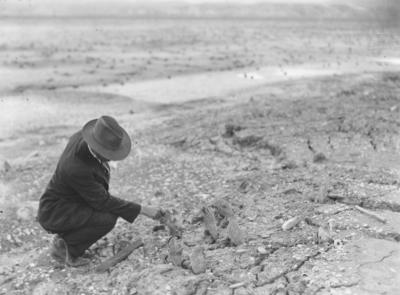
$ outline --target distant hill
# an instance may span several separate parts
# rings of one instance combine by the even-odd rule
[[[237,4],[215,3],[191,4],[179,2],[166,2],[164,1],[159,3],[155,0],[148,2],[138,2],[130,3],[126,2],[100,1],[89,1],[81,2],[71,1],[59,2],[47,0],[38,0],[34,3],[30,0],[12,2],[10,1],[0,0],[0,16],[74,16],[101,17],[105,16],[112,17],[144,17],[202,18],[277,18],[300,19],[354,19],[375,17],[382,14],[384,9],[381,7],[368,8],[353,4],[356,2],[350,2],[342,4],[344,2],[334,2],[331,4],[324,4],[298,3],[294,4],[282,3],[267,3]],[[389,9],[389,13],[393,14],[393,10]],[[400,0],[385,0],[395,2]],[[394,17],[396,20],[396,13]]]

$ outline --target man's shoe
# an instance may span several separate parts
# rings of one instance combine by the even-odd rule
[[[90,259],[81,257],[75,257],[77,258],[70,256],[72,255],[67,255],[67,259],[65,261],[66,265],[70,266],[71,267],[79,267],[84,266],[90,264]]]
[[[82,257],[83,256],[77,257],[72,256],[68,249],[67,244],[66,246],[66,255],[65,264],[71,267],[79,267],[84,266],[90,264],[90,259]]]
[[[51,248],[51,256],[56,260],[59,262],[64,263],[69,266],[74,267],[78,267],[82,266],[87,265],[90,263],[90,259],[85,258],[81,257],[73,257],[69,252],[67,248],[68,248],[66,242],[58,235],[56,235],[53,240]]]
[[[57,235],[53,239],[50,252],[51,257],[60,262],[64,263],[66,259],[66,249],[64,240],[62,240],[62,238]]]

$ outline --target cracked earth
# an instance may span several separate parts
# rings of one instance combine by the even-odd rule
[[[158,121],[135,132],[136,154],[113,168],[112,193],[141,202],[174,210],[184,229],[181,242],[184,256],[189,257],[197,245],[203,246],[206,272],[194,275],[190,268],[172,264],[168,256],[169,233],[152,221],[140,218],[132,225],[120,221],[114,231],[91,248],[93,264],[89,269],[70,269],[56,264],[49,258],[47,250],[51,237],[32,221],[37,195],[51,174],[51,170],[68,133],[65,129],[58,132],[62,140],[53,139],[52,148],[41,145],[35,154],[10,164],[11,168],[3,173],[2,189],[11,191],[17,196],[28,193],[30,197],[22,205],[9,205],[1,216],[19,216],[2,224],[1,286],[3,294],[49,294],[55,290],[60,294],[322,294],[397,294],[400,268],[399,236],[400,230],[398,163],[398,114],[400,75],[392,73],[377,73],[366,76],[351,76],[280,83],[289,95],[264,95],[265,89],[256,89],[243,95],[242,102],[227,100],[218,103],[190,102],[175,110],[172,116],[169,110],[157,110]],[[229,242],[229,233],[223,222],[216,225],[220,238],[214,241],[207,236],[201,214],[202,206],[212,206],[220,198],[232,206],[238,225],[245,235],[244,243],[236,246]],[[127,259],[103,274],[94,273],[93,267],[115,254],[128,242],[139,237],[143,238],[144,246],[134,251]],[[134,130],[136,118],[122,114],[122,124],[129,130]],[[29,140],[43,140],[44,136],[35,134]],[[21,185],[22,178],[33,185]],[[308,91],[309,98],[304,99],[303,92]]]

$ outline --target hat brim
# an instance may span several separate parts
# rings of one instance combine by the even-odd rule
[[[127,132],[122,128],[123,133],[123,137],[119,148],[115,150],[111,150],[106,148],[99,143],[96,139],[93,134],[94,127],[98,119],[94,119],[85,124],[85,125],[82,129],[82,134],[83,138],[93,151],[99,154],[103,157],[108,160],[117,161],[125,159],[129,155],[131,148],[131,140]]]

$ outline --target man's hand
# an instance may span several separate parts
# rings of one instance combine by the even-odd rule
[[[158,219],[163,215],[162,210],[158,208],[145,206],[141,206],[141,209],[140,214],[141,214],[152,219]]]

